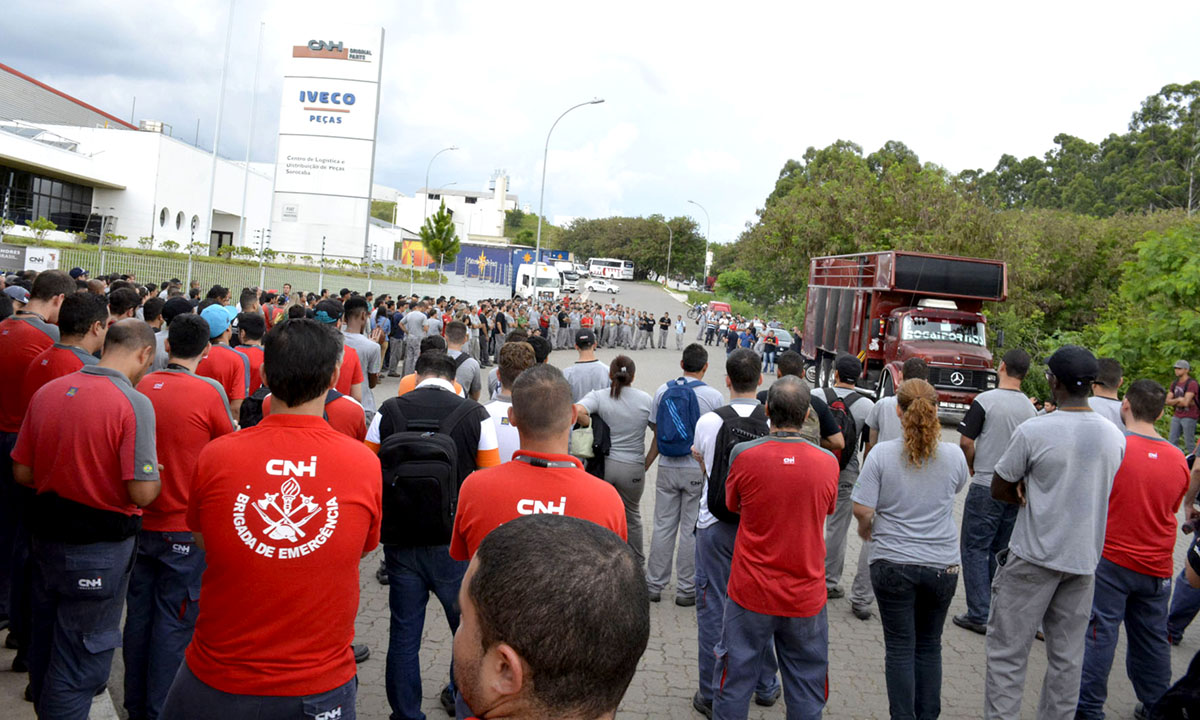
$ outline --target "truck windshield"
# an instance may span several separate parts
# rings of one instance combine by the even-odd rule
[[[901,339],[907,341],[924,340],[961,343],[979,346],[986,346],[985,325],[981,323],[956,320],[947,320],[919,317],[905,317],[902,324]]]
[[[556,288],[560,286],[560,282],[558,278],[540,277],[536,279],[536,285],[539,287],[547,287]]]

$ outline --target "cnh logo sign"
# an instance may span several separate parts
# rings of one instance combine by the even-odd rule
[[[341,53],[344,49],[343,41],[334,42],[319,40],[309,40],[307,46],[310,51],[317,52],[325,51]]]

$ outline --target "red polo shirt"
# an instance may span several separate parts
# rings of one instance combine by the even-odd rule
[[[784,617],[812,617],[826,605],[825,568],[825,519],[836,508],[839,465],[834,455],[801,439],[766,437],[738,445],[734,450],[726,483],[727,508],[741,514],[728,583],[728,596],[744,608],[760,614]]]
[[[13,460],[33,469],[35,490],[39,493],[52,492],[63,498],[94,508],[132,516],[143,513],[129,498],[126,483],[133,480],[156,481],[159,477],[155,438],[154,410],[149,400],[135,390],[127,378],[119,372],[102,366],[87,366],[78,372],[52,380],[35,393],[11,455]]]
[[[34,316],[15,315],[0,321],[0,374],[6,390],[0,393],[0,432],[14,433],[20,430],[27,406],[27,401],[22,391],[26,373],[33,360],[42,352],[50,347],[59,339],[57,326],[44,323]]]
[[[347,396],[351,395],[351,386],[357,384],[361,384],[364,378],[358,353],[348,346],[344,354],[339,376],[334,387],[337,391]]]
[[[623,502],[612,485],[584,471],[581,462],[569,455],[550,455],[518,449],[512,461],[497,466],[477,471],[468,476],[461,487],[450,547],[450,556],[458,560],[470,560],[486,535],[500,525],[522,515],[539,514],[559,514],[588,520],[611,530],[627,541],[627,527]],[[535,460],[569,464],[569,467],[538,467],[518,459],[522,456]]]
[[[332,428],[360,442],[365,441],[367,430],[364,411],[361,405],[350,396],[337,393],[332,396],[327,392],[325,407],[326,420]],[[268,395],[263,399],[262,413],[264,418],[270,415],[272,395]]]
[[[94,365],[98,363],[97,358],[76,347],[55,343],[35,357],[27,369],[23,384],[23,404],[27,408],[35,392],[49,381],[77,371],[86,365]]]
[[[212,345],[208,355],[198,365],[196,374],[216,380],[221,385],[230,401],[245,399],[248,395],[249,358],[225,345]]]
[[[200,453],[187,511],[188,527],[204,536],[207,567],[203,576],[195,633],[185,655],[188,668],[203,682],[225,693],[300,697],[325,692],[348,682],[357,673],[351,644],[359,601],[359,564],[362,556],[378,545],[382,508],[379,460],[365,446],[331,429],[320,417],[276,413],[257,425],[211,441]]]
[[[251,395],[262,385],[260,369],[263,361],[264,353],[262,346],[252,345],[239,345],[235,350],[248,358],[248,366],[247,383],[248,385],[247,396]]]
[[[190,489],[198,455],[209,441],[233,431],[233,424],[224,390],[215,380],[193,374],[185,370],[168,369],[146,375],[136,388],[149,399],[155,410],[156,424],[156,441],[159,461],[162,466],[161,490],[157,499],[143,510],[143,528],[150,531],[169,532],[186,532],[188,528],[185,516]]]
[[[1102,557],[1124,568],[1157,578],[1170,578],[1173,573],[1173,551],[1177,534],[1177,512],[1188,487],[1190,475],[1183,452],[1160,438],[1151,438],[1135,434],[1127,434],[1125,455],[1114,479],[1109,499],[1107,523]]]

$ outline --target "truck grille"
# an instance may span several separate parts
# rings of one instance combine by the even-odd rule
[[[929,367],[929,382],[937,388],[949,390],[983,391],[988,389],[988,379],[994,375],[993,371],[940,367]]]

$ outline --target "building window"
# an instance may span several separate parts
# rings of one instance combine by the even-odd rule
[[[469,196],[465,198],[465,203],[468,204],[476,204],[478,199],[477,197]]]
[[[428,200],[433,201],[437,201],[441,198],[440,194],[429,194],[427,198]]]
[[[160,211],[159,217],[159,221],[160,227],[165,227],[169,214],[167,207],[163,207]]]
[[[184,215],[181,211],[176,214],[175,222],[175,226],[177,230],[182,228],[184,220]]]
[[[0,164],[0,216],[18,225],[43,217],[55,223],[59,230],[69,232],[84,232],[92,209],[93,190],[89,187],[46,177]]]

